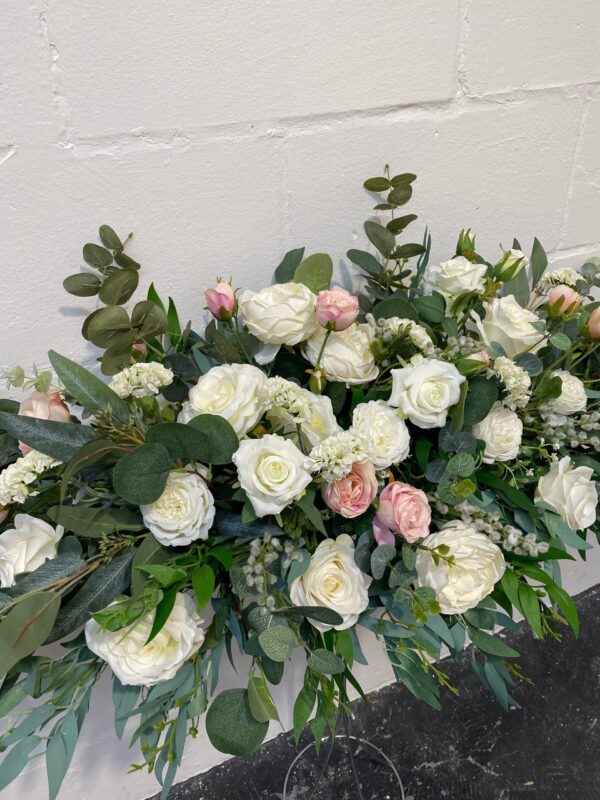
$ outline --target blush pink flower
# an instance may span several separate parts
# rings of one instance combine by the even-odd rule
[[[58,392],[43,393],[35,391],[20,404],[18,413],[21,415],[46,420],[67,423],[70,418],[70,411]],[[19,448],[24,455],[32,449],[26,444],[20,441]]]
[[[10,510],[7,506],[6,508],[4,508],[0,509],[0,524],[5,521],[9,514]]]
[[[205,290],[205,297],[208,308],[215,318],[222,320],[229,319],[235,314],[237,303],[234,290],[228,282],[224,281],[220,281],[214,289],[209,289]]]
[[[354,518],[364,513],[369,507],[376,496],[378,487],[374,465],[368,462],[360,463],[356,462],[349,473],[336,481],[326,484],[322,488],[322,495],[327,506],[337,513],[346,518]]]
[[[319,324],[324,327],[328,327],[335,331],[342,331],[348,328],[355,320],[359,312],[359,306],[358,299],[343,288],[334,286],[330,289],[318,293],[316,301],[316,314]]]
[[[587,332],[591,339],[600,339],[600,307],[596,307],[592,312],[589,319],[587,327]]]
[[[380,496],[380,504],[374,522],[374,534],[378,544],[392,544],[394,540],[394,534],[403,536],[406,540],[411,543],[428,536],[431,519],[431,511],[427,497],[423,491],[407,484],[396,481],[385,487]]]
[[[574,313],[578,309],[581,302],[581,297],[578,292],[566,285],[556,285],[549,290],[548,297],[548,312],[550,316],[556,318],[567,313]]]

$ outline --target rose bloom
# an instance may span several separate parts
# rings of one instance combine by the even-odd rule
[[[564,420],[563,417],[575,414],[585,410],[587,403],[587,397],[584,384],[578,377],[573,375],[566,370],[553,370],[552,376],[561,378],[561,394],[544,404],[540,409],[546,419],[552,424],[563,424]],[[554,418],[556,414],[559,418]]]
[[[318,622],[309,618],[312,625],[320,631],[326,631],[332,628],[339,630],[347,629],[355,625],[359,616],[367,607],[369,602],[368,589],[373,579],[363,573],[355,562],[355,550],[351,537],[345,533],[334,539],[328,538],[321,542],[312,556],[308,569],[291,583],[290,590],[290,597],[293,604],[299,606],[317,606],[332,609],[342,616],[344,622],[334,626]]]
[[[398,415],[396,411],[383,401],[379,400],[359,404],[354,408],[352,430],[364,439],[369,460],[377,469],[384,469],[407,458],[410,450],[410,436],[405,422]]]
[[[379,506],[374,523],[374,533],[378,544],[394,544],[394,534],[403,536],[407,541],[411,543],[428,536],[431,520],[431,511],[427,497],[423,491],[412,486],[398,481],[394,481],[386,486],[381,493]]]
[[[488,414],[483,420],[472,427],[473,435],[485,443],[485,448],[482,460],[486,463],[493,463],[497,461],[508,461],[517,458],[521,444],[523,428],[522,422],[517,414],[504,406],[500,402],[496,402]]]
[[[17,514],[14,519],[14,528],[4,531],[0,536],[0,586],[9,587],[15,585],[15,576],[24,572],[32,572],[42,565],[45,561],[56,557],[58,545],[65,529],[61,526],[53,527],[44,521],[27,514]]]
[[[475,607],[494,590],[494,586],[501,579],[506,567],[504,557],[500,548],[485,535],[457,520],[447,523],[440,531],[429,536],[423,543],[427,550],[419,549],[416,556],[417,582],[419,586],[426,586],[435,590],[442,614],[461,614]],[[430,550],[443,545],[449,548],[448,556],[454,557],[454,562],[451,566],[441,557],[437,566]]]
[[[355,320],[359,312],[359,306],[358,299],[343,288],[334,286],[330,289],[318,293],[316,301],[316,316],[320,326],[329,327],[336,331],[342,331],[349,327]]]
[[[350,472],[345,476],[331,483],[323,485],[322,490],[323,498],[328,507],[345,518],[354,518],[364,513],[369,507],[377,494],[378,486],[374,467],[370,462],[354,463]]]
[[[375,379],[379,372],[370,348],[371,336],[369,325],[355,323],[342,331],[331,333],[327,340],[320,362],[328,380],[338,381],[351,385],[366,383]],[[311,364],[315,367],[327,332],[324,328],[319,328],[306,342],[304,348],[304,355]]]
[[[239,297],[239,308],[245,325],[252,334],[262,342],[269,345],[295,345],[307,339],[318,326],[315,310],[315,294],[303,284],[291,282],[270,286],[258,292],[244,291]]]
[[[458,256],[438,265],[434,264],[428,265],[424,278],[424,283],[429,292],[437,291],[449,298],[468,291],[483,291],[483,279],[487,269],[486,265],[477,264],[473,263],[463,256]]]
[[[234,291],[231,285],[225,281],[220,281],[215,288],[205,290],[205,299],[209,310],[215,318],[222,320],[230,318],[234,313],[237,305]]]
[[[392,380],[392,391],[388,403],[397,408],[414,424],[422,428],[442,427],[446,421],[448,409],[459,401],[461,384],[466,380],[454,365],[435,359],[424,359],[413,366],[391,370]]]
[[[566,525],[573,530],[584,530],[593,525],[596,519],[598,500],[598,495],[591,467],[583,466],[573,467],[570,457],[566,456],[560,460],[553,462],[547,474],[540,478],[535,494],[535,503],[544,502],[554,511],[558,514]]]
[[[88,648],[106,662],[112,671],[123,685],[136,685],[151,686],[173,678],[182,665],[199,650],[205,638],[204,631],[201,626],[202,621],[196,610],[196,601],[178,591],[172,610],[163,627],[150,643],[145,644],[152,629],[155,612],[150,613],[126,627],[113,632],[104,629],[92,618],[85,624],[85,635]]]
[[[41,419],[59,422],[68,422],[70,418],[70,411],[58,392],[45,393],[34,391],[20,404],[18,414],[25,416]],[[20,441],[19,447],[24,455],[32,449],[26,444]]]
[[[153,503],[140,506],[144,522],[156,539],[164,546],[185,546],[198,539],[206,539],[213,522],[215,514],[214,500],[203,478],[192,472],[171,471],[162,495]]]
[[[532,325],[540,320],[536,314],[529,310],[521,307],[512,294],[504,297],[496,298],[485,306],[486,310],[483,320],[473,311],[473,316],[477,327],[487,347],[491,349],[491,343],[495,342],[501,346],[509,358],[513,358],[520,353],[526,351],[536,353],[544,343],[544,337]]]
[[[184,423],[201,414],[213,414],[224,417],[232,426],[240,438],[257,425],[264,411],[264,388],[266,381],[266,375],[258,368],[247,364],[227,364],[214,367],[200,377],[196,385],[190,389],[188,401],[184,402],[177,421]]]
[[[591,339],[600,339],[600,307],[596,307],[591,313],[587,326],[587,332]]]
[[[564,314],[573,313],[578,310],[581,302],[581,297],[577,291],[566,285],[558,285],[552,287],[548,294],[548,312],[550,317],[559,317]]]

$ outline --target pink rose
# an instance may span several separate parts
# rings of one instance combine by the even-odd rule
[[[567,285],[558,285],[551,288],[548,294],[548,312],[550,317],[556,318],[567,313],[574,313],[579,307],[581,300],[579,293]]]
[[[369,462],[361,463],[356,462],[349,473],[344,477],[322,487],[322,494],[325,502],[329,508],[346,518],[354,518],[364,513],[369,507],[376,496],[378,487],[374,466]]]
[[[70,417],[70,411],[58,392],[45,393],[34,391],[20,405],[18,413],[25,416],[41,419],[65,423],[69,421]],[[26,443],[19,442],[20,451],[24,454],[32,450]]]
[[[222,321],[230,318],[235,314],[237,303],[235,293],[231,285],[225,281],[220,281],[214,289],[209,289],[205,290],[205,297],[208,308],[215,318]]]
[[[485,365],[489,365],[491,363],[491,359],[489,355],[484,351],[479,351],[479,352],[467,355],[467,359],[472,360],[479,361]]]
[[[587,332],[591,339],[600,339],[600,307],[596,307],[591,313],[588,323],[587,328]]]
[[[319,324],[335,331],[342,331],[348,328],[355,320],[359,312],[359,306],[358,299],[343,288],[334,286],[329,290],[319,292],[316,301],[316,314]]]
[[[380,504],[374,522],[374,534],[378,544],[386,543],[391,545],[394,541],[393,534],[401,535],[409,542],[414,542],[428,536],[431,519],[431,511],[427,497],[423,491],[407,484],[396,481],[385,487],[380,496]]]

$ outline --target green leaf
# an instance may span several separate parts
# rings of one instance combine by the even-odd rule
[[[228,421],[218,415],[208,414],[202,414],[191,419],[188,425],[201,432],[208,442],[205,457],[205,463],[217,465],[231,463],[233,455],[239,447],[239,442],[235,431]]]
[[[383,177],[375,177],[366,180],[363,185],[365,189],[369,191],[376,192],[380,192],[387,191],[391,186],[390,182],[387,178]]]
[[[327,535],[322,516],[315,505],[315,486],[309,486],[304,494],[300,499],[296,501],[296,505],[300,508],[307,518],[314,526],[318,531],[325,535]]]
[[[60,607],[60,595],[53,592],[41,592],[25,596],[7,613],[0,623],[0,640],[2,644],[0,651],[0,676],[4,675],[22,658],[29,655],[46,640],[51,631]]]
[[[407,318],[418,322],[418,315],[416,310],[412,303],[404,299],[397,297],[391,297],[381,301],[374,306],[372,312],[375,319],[388,319],[394,317]]]
[[[565,590],[554,582],[552,581],[546,583],[546,589],[549,596],[559,608],[564,615],[577,638],[579,636],[580,626],[578,614],[576,606],[573,600]]]
[[[371,254],[366,251],[352,249],[347,252],[347,256],[352,262],[371,275],[377,275],[383,273],[383,265]]]
[[[109,225],[101,225],[99,229],[99,236],[104,246],[110,250],[115,251],[119,251],[123,249],[123,245],[120,239],[114,230]]]
[[[73,506],[54,506],[48,509],[46,513],[53,522],[81,536],[96,538],[118,531],[139,531],[145,526],[140,517],[130,510],[117,508],[97,508],[81,505]]]
[[[297,643],[297,639],[295,634],[289,627],[280,625],[275,625],[263,631],[258,636],[259,642],[265,654],[272,660],[278,662],[284,662],[290,657]]]
[[[464,424],[471,426],[481,421],[488,415],[498,396],[498,389],[495,383],[482,377],[477,377],[468,382],[468,391],[465,399],[464,414]]]
[[[415,446],[415,455],[418,465],[422,472],[425,472],[428,464],[429,455],[431,451],[432,445],[431,441],[424,439],[418,439]]]
[[[538,517],[537,509],[533,502],[520,490],[508,484],[506,480],[500,478],[492,473],[485,471],[479,471],[477,474],[478,481],[487,485],[501,493],[511,502],[518,507],[526,511],[536,518]]]
[[[417,176],[412,173],[403,173],[392,177],[390,182],[393,187],[396,187],[402,184],[408,184],[412,183],[416,180]]]
[[[520,367],[529,375],[532,377],[542,374],[544,368],[543,363],[539,357],[531,353],[520,353],[514,358],[514,362]]]
[[[168,451],[172,459],[181,459],[186,462],[197,461],[208,463],[206,460],[210,454],[210,445],[208,437],[194,426],[173,422],[167,422],[151,427],[146,436],[146,444],[156,443],[163,445]]]
[[[5,590],[7,595],[14,598],[30,592],[50,588],[55,581],[74,575],[83,570],[86,564],[78,554],[70,552],[59,552],[55,558],[48,559],[36,569],[26,574],[18,576],[16,584]],[[63,538],[61,545],[67,540]]]
[[[391,255],[391,259],[398,260],[407,259],[425,254],[425,248],[422,244],[416,243],[408,243],[398,246]]]
[[[223,565],[229,571],[233,565],[233,557],[231,549],[228,545],[221,545],[214,547],[208,553]]]
[[[131,365],[132,347],[136,338],[133,333],[129,333],[121,338],[117,343],[106,349],[101,358],[101,370],[103,375],[112,376]]]
[[[452,456],[449,461],[447,467],[450,474],[454,476],[465,477],[472,475],[475,470],[475,458],[469,453],[462,452]]]
[[[93,243],[86,243],[83,248],[83,257],[86,263],[91,266],[100,269],[111,265],[113,261],[113,258],[111,253],[103,247]]]
[[[69,293],[75,296],[82,297],[94,296],[98,293],[101,286],[101,281],[96,275],[89,273],[80,273],[71,275],[64,279],[63,284],[64,289]]]
[[[150,643],[163,628],[169,617],[174,606],[177,594],[177,586],[171,586],[164,591],[162,597],[157,606],[155,612],[152,627],[149,635],[145,643],[146,644]]]
[[[139,446],[125,455],[118,461],[113,470],[113,485],[117,493],[126,500],[136,505],[146,505],[155,502],[162,494],[165,488],[170,470],[171,463],[168,450],[161,444],[153,443]]]
[[[174,567],[164,564],[144,564],[138,566],[137,569],[148,574],[156,580],[162,587],[167,588],[180,581],[186,577],[185,570]]]
[[[279,721],[279,715],[275,704],[263,677],[253,677],[250,678],[248,685],[248,700],[251,713],[255,720],[259,722],[268,722],[271,720]]]
[[[503,296],[513,295],[520,306],[524,307],[529,303],[530,291],[526,270],[522,269],[513,280],[504,283],[503,290]]]
[[[530,262],[532,274],[532,284],[534,288],[537,286],[547,267],[548,263],[548,259],[543,247],[537,238],[534,238]]]
[[[113,441],[106,439],[94,439],[81,447],[63,469],[61,484],[61,501],[63,500],[72,478],[86,468],[101,461],[107,460],[112,457],[117,457],[122,453],[125,447],[116,445]]]
[[[557,332],[551,334],[549,338],[550,343],[556,348],[562,351],[566,351],[571,347],[572,343],[571,339],[563,333]]]
[[[495,636],[469,626],[469,636],[474,645],[484,652],[489,654],[498,656],[502,658],[514,658],[519,657],[519,653]]]
[[[159,543],[152,534],[148,534],[142,541],[141,545],[137,548],[132,562],[131,577],[131,584],[132,596],[136,596],[140,594],[145,585],[143,574],[137,568],[142,565],[147,564],[157,564],[164,563],[170,556],[168,549]]]
[[[387,199],[389,203],[397,206],[406,204],[412,198],[412,187],[409,183],[399,182],[395,188],[390,193]]]
[[[151,301],[141,301],[135,305],[132,313],[131,324],[138,332],[139,336],[147,340],[163,334],[167,331],[167,317],[165,312]]]
[[[174,300],[170,296],[168,299],[167,322],[167,329],[170,336],[171,345],[177,345],[181,338],[181,326],[178,314]]]
[[[425,295],[420,297],[416,297],[412,302],[417,311],[420,318],[428,323],[437,324],[441,322],[445,315],[446,302],[444,296],[437,292],[434,292],[430,295]]]
[[[95,311],[87,317],[84,323],[83,332],[84,337],[100,348],[108,348],[121,343],[124,337],[130,336],[131,327],[129,317],[124,308],[120,306],[106,306]]]
[[[371,555],[371,573],[376,580],[382,578],[388,563],[396,556],[396,550],[393,545],[385,544],[381,544],[374,549]]]
[[[46,748],[46,764],[48,780],[49,800],[54,800],[57,796],[72,759],[77,741],[79,731],[78,730],[77,719],[74,711],[69,711],[63,718],[48,741]]]
[[[202,610],[210,600],[215,588],[215,577],[213,569],[207,564],[204,564],[192,572],[191,577],[192,586],[194,590],[199,610]]]
[[[538,596],[534,589],[525,583],[521,583],[518,590],[521,609],[525,618],[529,624],[535,637],[539,639],[543,638],[541,615]]]
[[[417,219],[417,215],[413,214],[409,214],[404,216],[398,217],[389,221],[386,226],[394,235],[398,235],[400,233],[412,222]]]
[[[520,581],[515,573],[512,569],[506,569],[501,579],[501,586],[507,596],[512,604],[519,612],[523,613],[519,592]]]
[[[5,756],[0,766],[0,790],[6,788],[21,772],[26,765],[28,761],[29,754],[37,747],[41,740],[38,736],[30,736],[19,741]]]
[[[164,305],[157,291],[153,282],[152,282],[148,289],[147,296],[147,300],[151,302],[159,308],[166,314],[166,310]]]
[[[395,246],[395,239],[394,234],[385,227],[377,223],[370,221],[364,222],[364,228],[368,239],[382,255],[389,257]]]
[[[304,284],[315,294],[327,289],[330,287],[333,271],[333,265],[331,257],[327,254],[317,253],[308,257],[299,265],[294,274],[294,282]]]
[[[277,610],[274,615],[282,615],[294,618],[308,618],[324,624],[334,626],[342,624],[343,618],[337,612],[330,608],[315,606],[293,606],[286,608]]]
[[[139,272],[133,269],[117,270],[110,274],[104,281],[99,291],[99,297],[102,302],[108,305],[121,305],[127,302],[136,290],[139,282]]]
[[[87,410],[95,414],[108,411],[121,423],[129,423],[130,413],[127,404],[101,380],[75,362],[51,350],[49,354],[50,361],[57,375],[71,396]]]
[[[343,660],[332,652],[323,648],[318,648],[309,655],[307,662],[308,667],[313,671],[322,674],[339,674],[345,672],[345,666]]]
[[[294,737],[297,743],[303,730],[305,727],[314,708],[316,700],[316,694],[315,690],[305,685],[300,691],[294,704],[293,713],[293,725]]]
[[[239,756],[248,754],[257,750],[265,738],[269,723],[255,720],[251,711],[248,696],[248,692],[244,689],[231,689],[220,693],[211,703],[206,716],[206,730],[212,745],[221,752]]]
[[[0,412],[0,426],[17,439],[27,444],[34,449],[62,462],[68,462],[78,451],[85,444],[96,438],[95,429],[77,424],[56,422],[37,418]]]
[[[301,247],[287,252],[281,262],[275,270],[274,277],[276,283],[283,283],[292,282],[294,279],[294,275],[304,256],[305,248]]]
[[[402,544],[402,560],[407,570],[411,571],[415,569],[416,563],[416,554],[414,550],[407,543]]]

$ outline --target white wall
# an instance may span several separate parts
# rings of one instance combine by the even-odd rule
[[[595,0],[505,0],[446,0],[442,2],[373,0],[180,0],[166,3],[155,0],[5,0],[0,6],[0,235],[2,263],[0,366],[45,364],[49,345],[70,356],[92,359],[78,332],[91,303],[65,295],[61,279],[81,265],[81,247],[103,222],[135,236],[130,252],[143,263],[142,280],[176,296],[183,315],[199,318],[203,289],[219,274],[234,274],[237,285],[263,286],[286,249],[301,246],[331,253],[340,267],[348,248],[364,245],[362,225],[373,204],[360,187],[364,178],[380,173],[383,164],[419,175],[410,209],[421,216],[412,228],[418,238],[427,222],[433,234],[433,258],[450,256],[460,227],[473,226],[482,252],[492,257],[516,235],[527,248],[537,234],[556,264],[576,266],[600,248],[600,8]],[[125,775],[130,758],[114,741],[108,696],[101,691],[61,799],[116,797],[137,800],[153,792],[152,778]],[[179,777],[187,777],[219,761],[203,737],[191,745]],[[42,765],[4,794],[8,798],[44,796]],[[594,584],[600,560],[568,576],[571,588]],[[363,676],[368,687],[380,686],[390,677],[379,659]]]

